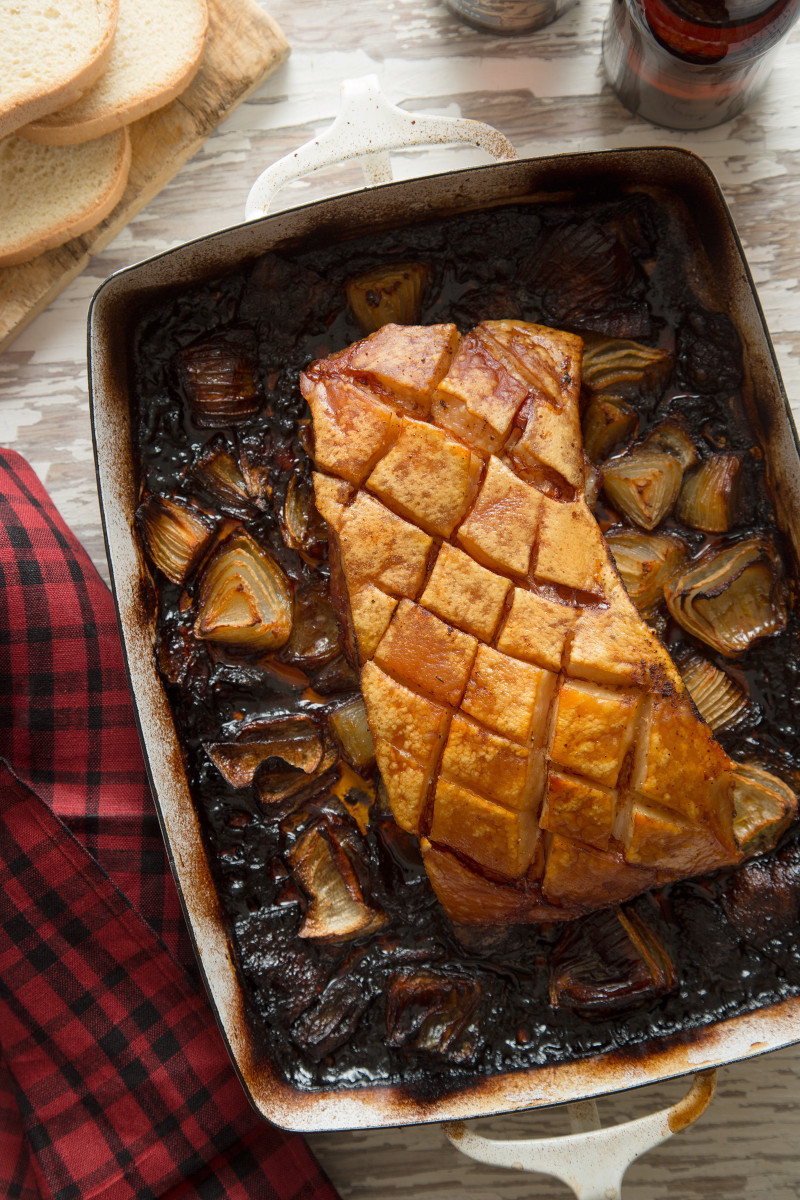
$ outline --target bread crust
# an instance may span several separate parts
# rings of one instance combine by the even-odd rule
[[[46,250],[58,247],[94,227],[112,211],[124,193],[130,169],[132,150],[128,129],[124,128],[119,131],[119,144],[115,162],[104,187],[80,213],[69,218],[63,218],[47,228],[36,231],[27,241],[21,241],[4,247],[0,244],[0,267],[16,265],[30,260]]]
[[[26,125],[75,102],[88,88],[92,86],[106,69],[111,54],[118,13],[118,0],[102,0],[108,16],[107,26],[99,43],[92,47],[83,66],[76,71],[54,78],[50,87],[36,91],[22,91],[11,99],[6,108],[0,107],[0,138],[5,137]]]
[[[190,56],[176,66],[170,79],[157,88],[143,91],[139,96],[97,106],[92,114],[82,119],[74,120],[68,106],[20,129],[20,135],[33,142],[52,145],[68,145],[81,143],[104,135],[152,113],[174,99],[186,89],[199,70],[204,55],[208,22],[208,10],[205,0],[196,0],[196,8],[201,15]]]

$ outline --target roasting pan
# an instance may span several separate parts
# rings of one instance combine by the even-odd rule
[[[219,1027],[246,1092],[259,1114],[284,1128],[308,1132],[452,1121],[581,1100],[716,1067],[800,1041],[800,997],[686,1033],[680,1039],[655,1040],[609,1054],[480,1079],[469,1086],[432,1099],[396,1085],[305,1091],[290,1086],[256,1047],[190,794],[170,709],[154,663],[152,606],[148,604],[141,550],[133,531],[138,488],[132,440],[131,357],[128,332],[145,306],[166,294],[217,276],[269,251],[315,245],[412,222],[527,200],[579,195],[582,189],[631,185],[663,188],[676,193],[693,215],[697,234],[743,342],[746,369],[745,396],[753,426],[766,454],[779,523],[800,557],[800,459],[797,436],[763,315],[735,228],[717,183],[705,163],[687,151],[664,147],[571,154],[511,161],[395,183],[374,183],[385,176],[387,157],[377,144],[398,145],[403,131],[387,127],[400,123],[413,140],[420,141],[418,122],[393,117],[366,88],[368,123],[359,130],[355,119],[337,121],[332,144],[314,143],[280,163],[252,190],[247,222],[189,243],[112,275],[95,294],[89,317],[90,394],[98,485],[111,575],[144,754],[174,874]],[[253,220],[282,182],[337,157],[364,157],[372,187]],[[447,120],[434,119],[433,141],[478,141],[500,158],[514,154],[500,135],[468,121],[449,129]],[[685,1114],[668,1123],[672,1131],[688,1122]]]

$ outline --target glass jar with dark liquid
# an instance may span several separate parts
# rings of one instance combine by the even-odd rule
[[[678,129],[700,129],[710,127],[735,117],[751,101],[768,77],[778,45],[800,13],[800,0],[685,0],[613,0],[604,29],[603,60],[608,81],[629,110],[654,123]]]

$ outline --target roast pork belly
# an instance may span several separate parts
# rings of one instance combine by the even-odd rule
[[[332,568],[341,585],[347,644],[354,648],[378,763],[396,822],[419,839],[432,887],[453,921],[463,924],[554,921],[624,901],[654,885],[731,865],[740,857],[733,831],[732,764],[696,712],[671,658],[630,601],[587,501],[578,405],[582,344],[577,336],[514,320],[484,322],[462,339],[453,325],[421,327],[386,326],[368,338],[310,367],[300,382],[314,419],[316,504],[329,526]]]

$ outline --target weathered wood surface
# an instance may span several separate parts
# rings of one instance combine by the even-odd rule
[[[85,234],[18,266],[0,268],[0,351],[6,346],[86,267],[92,255],[97,255],[179,170],[195,154],[213,128],[249,96],[286,57],[290,47],[275,21],[252,0],[209,0],[209,29],[202,64],[190,86],[173,102],[131,125],[132,157],[129,178],[122,198],[106,219]]]
[[[112,271],[197,235],[240,221],[249,186],[262,168],[322,129],[336,114],[340,79],[376,71],[392,101],[417,110],[469,116],[491,122],[511,138],[521,154],[655,144],[684,145],[705,157],[721,183],[742,236],[796,415],[800,413],[800,28],[783,47],[766,93],[746,114],[728,125],[698,134],[675,133],[650,126],[626,113],[605,84],[600,69],[600,41],[607,0],[583,0],[558,22],[535,35],[509,42],[464,27],[438,0],[346,0],[272,0],[267,6],[293,45],[291,58],[207,140],[199,152],[0,358],[0,442],[26,454],[99,567],[106,574],[92,460],[84,355],[86,309],[94,289]],[[795,1200],[800,1192],[800,1048],[792,1048],[722,1070],[718,1096],[700,1123],[636,1163],[626,1179],[625,1200]],[[438,1127],[313,1136],[311,1143],[346,1200],[377,1200],[412,1195],[423,1200],[567,1200],[567,1188],[556,1181],[472,1164],[446,1143]],[[604,1122],[671,1104],[685,1084],[671,1084],[602,1102]],[[566,1115],[545,1112],[481,1123],[499,1136],[567,1132]],[[395,159],[396,174],[414,174],[485,160],[474,151],[413,152]],[[338,169],[288,188],[280,203],[294,204],[358,182],[353,169]]]

